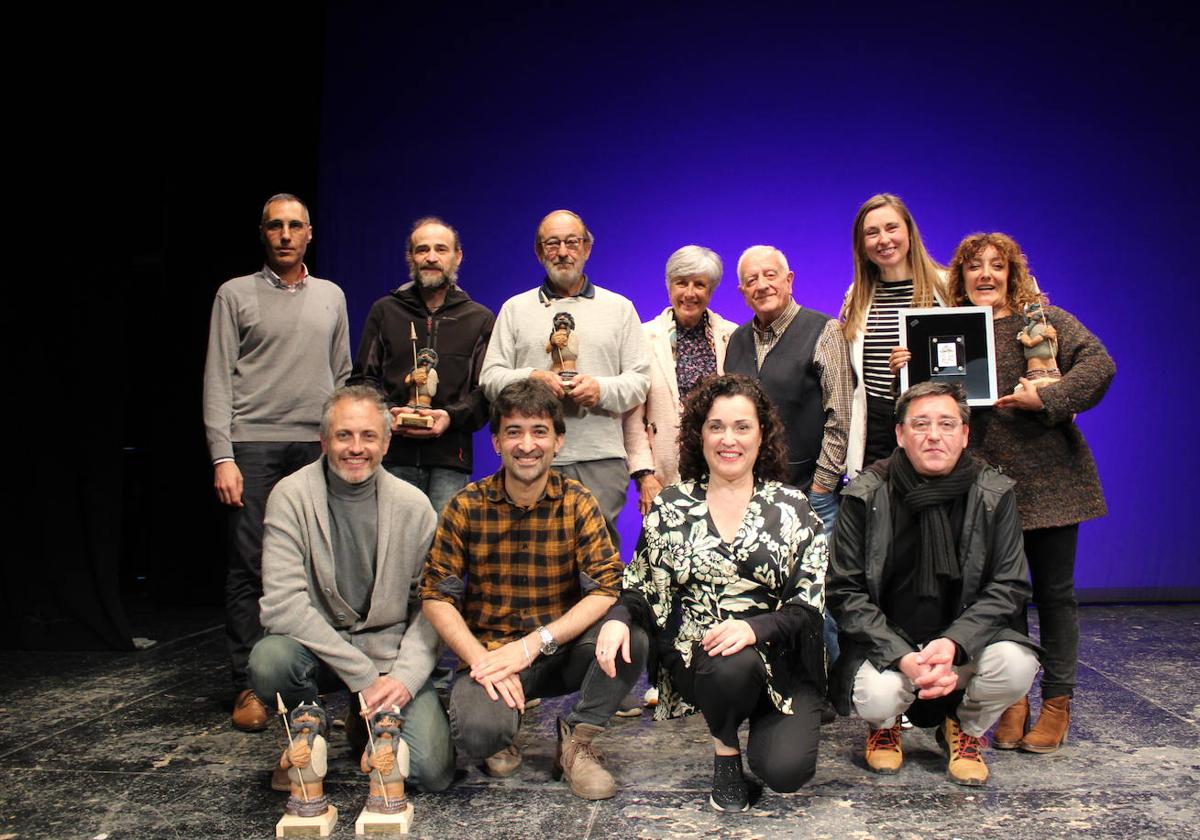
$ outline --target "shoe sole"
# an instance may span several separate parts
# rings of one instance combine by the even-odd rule
[[[1035,754],[1050,754],[1058,751],[1066,744],[1065,739],[1060,744],[1049,747],[1034,746],[1028,745],[1023,742],[1019,744],[1019,749],[1022,751]]]
[[[1021,745],[1021,741],[1011,742],[1005,742],[993,741],[991,746],[995,749],[1002,750],[1015,750],[1019,749]]]
[[[265,731],[269,725],[269,721],[254,725],[243,725],[233,721],[231,721],[232,726],[237,730],[248,733],[253,733]]]
[[[986,785],[987,779],[960,779],[953,776],[948,773],[948,777],[952,782],[961,786],[974,787],[981,787]]]
[[[867,769],[871,772],[878,775],[897,775],[901,770],[903,765],[895,768],[874,768],[867,764]]]
[[[483,773],[489,777],[501,779],[511,777],[519,770],[523,763],[521,762],[506,772],[499,772],[491,770],[485,765],[481,764],[480,768]]]
[[[743,813],[749,810],[749,802],[740,809],[724,808],[717,803],[714,798],[710,795],[709,803],[712,808],[717,811],[723,813]]]

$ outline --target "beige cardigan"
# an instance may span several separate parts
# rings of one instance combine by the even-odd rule
[[[659,316],[643,324],[650,352],[650,386],[645,403],[626,412],[623,418],[624,443],[630,474],[645,469],[653,469],[659,482],[665,487],[679,481],[678,463],[680,398],[675,371],[675,362],[669,337],[674,324],[671,307],[667,307]],[[710,309],[709,314],[718,374],[724,373],[724,361],[729,337],[738,325],[725,319]]]

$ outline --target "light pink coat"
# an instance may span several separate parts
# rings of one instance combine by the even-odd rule
[[[678,455],[679,443],[680,399],[669,332],[674,328],[672,309],[668,306],[659,316],[643,324],[650,351],[650,386],[645,403],[630,410],[623,417],[624,444],[630,473],[645,469],[653,469],[658,480],[664,487],[679,481]],[[724,361],[729,337],[738,325],[725,319],[710,309],[708,313],[715,349],[717,374],[724,373]]]

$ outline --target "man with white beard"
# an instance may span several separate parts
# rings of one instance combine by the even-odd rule
[[[629,479],[625,457],[622,413],[644,402],[649,385],[649,352],[635,307],[627,298],[594,285],[583,271],[595,239],[579,216],[565,209],[549,213],[538,225],[534,251],[546,274],[540,286],[512,297],[502,307],[479,379],[490,400],[512,382],[533,378],[546,384],[563,403],[567,432],[564,445],[552,462],[556,471],[583,484],[597,499],[615,548],[619,548],[616,519],[624,505]],[[546,347],[556,316],[565,313],[573,316],[578,344],[577,371],[566,390]]]
[[[350,382],[374,384],[386,397],[392,409],[392,441],[383,463],[388,471],[426,493],[435,511],[440,514],[447,501],[470,480],[473,465],[471,436],[488,420],[487,404],[479,384],[479,372],[495,320],[490,310],[470,298],[456,283],[463,254],[458,232],[439,218],[424,217],[413,224],[407,248],[410,281],[374,303],[367,318]],[[417,352],[426,349],[436,352],[436,392],[429,407],[413,411],[434,418],[431,429],[401,425],[396,417],[414,398],[411,376],[414,372],[413,329],[417,337]]]

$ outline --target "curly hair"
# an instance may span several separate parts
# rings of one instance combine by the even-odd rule
[[[784,427],[776,408],[757,381],[740,373],[706,377],[696,385],[686,400],[681,415],[680,442],[680,475],[683,480],[704,480],[711,473],[703,451],[703,430],[705,422],[715,400],[721,397],[745,396],[754,404],[761,432],[761,441],[753,472],[757,480],[786,481],[788,476]]]
[[[965,286],[964,266],[979,255],[990,245],[1005,259],[1009,267],[1006,295],[1006,303],[1012,313],[1019,314],[1023,312],[1026,305],[1035,302],[1049,304],[1047,296],[1039,290],[1029,269],[1027,260],[1016,241],[1004,233],[994,232],[990,233],[974,233],[964,238],[955,250],[948,269],[947,284],[951,305],[956,306],[971,305]]]

